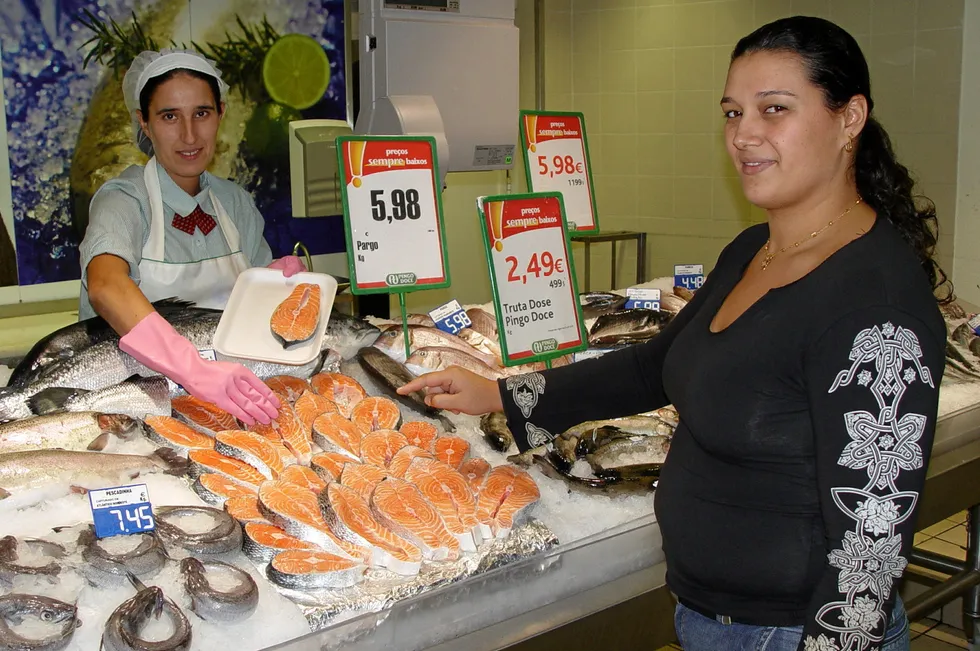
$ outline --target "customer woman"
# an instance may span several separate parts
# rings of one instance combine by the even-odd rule
[[[218,128],[224,114],[224,98],[227,88],[214,64],[194,51],[165,50],[141,52],[125,75],[123,89],[139,147],[151,157],[145,167],[132,166],[100,188],[91,201],[90,222],[80,249],[82,276],[79,318],[101,315],[121,337],[120,348],[154,370],[182,385],[189,393],[220,406],[248,424],[276,417],[279,401],[263,383],[242,365],[201,359],[194,344],[183,338],[154,310],[152,302],[172,296],[204,307],[223,309],[240,272],[252,266],[265,266],[282,270],[287,277],[305,269],[300,259],[290,256],[274,261],[262,234],[264,222],[249,194],[240,186],[206,172],[215,154]]]
[[[669,585],[679,600],[674,624],[685,651],[720,651],[728,649],[890,651],[909,648],[907,619],[896,593],[912,545],[916,511],[934,434],[944,359],[945,329],[934,292],[945,279],[933,260],[935,210],[915,206],[909,172],[896,161],[883,127],[874,119],[867,64],[855,40],[838,26],[818,18],[796,17],[770,23],[742,39],[735,47],[721,104],[727,147],[748,200],[767,211],[768,223],[750,227],[726,247],[696,297],[661,334],[646,344],[547,372],[509,378],[497,385],[457,368],[423,376],[401,390],[407,392],[426,387],[431,405],[472,414],[503,410],[523,450],[583,421],[633,414],[674,403],[681,417],[656,494],[655,507],[663,537]]]

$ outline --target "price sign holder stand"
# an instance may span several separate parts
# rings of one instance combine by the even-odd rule
[[[419,136],[379,136],[356,135],[339,137],[335,139],[339,170],[344,175],[340,182],[344,213],[343,217],[346,241],[351,293],[357,295],[397,293],[401,316],[406,358],[411,354],[405,295],[410,292],[450,287],[451,283],[445,235],[442,198],[437,182],[440,178],[437,157],[437,146],[434,138]],[[396,147],[400,144],[419,142],[428,143],[431,159],[432,189],[435,199],[434,208],[438,225],[438,236],[441,255],[442,279],[423,283],[376,285],[359,283],[351,217],[351,209],[347,178],[352,177],[354,187],[361,187],[361,175],[364,170],[364,150],[366,145],[362,146],[359,161],[345,155],[347,142],[356,143],[390,143]],[[393,166],[386,171],[395,172],[404,171]],[[373,171],[374,174],[384,174],[385,171]],[[401,276],[401,269],[394,272]]]
[[[588,342],[578,292],[574,262],[562,195],[557,192],[543,193],[515,194],[478,197],[477,202],[478,213],[481,223],[481,231],[491,284],[495,315],[497,323],[503,363],[506,367],[543,361],[547,369],[552,369],[552,359],[588,349]],[[484,205],[494,202],[506,202],[525,199],[542,199],[553,198],[559,201],[565,254],[568,267],[568,278],[574,299],[575,321],[581,342],[579,345],[516,359],[511,359],[508,347],[505,324],[493,257],[495,246],[502,246],[501,238],[491,243],[491,235]],[[502,232],[496,235],[502,236]]]
[[[573,235],[599,235],[599,217],[595,192],[595,186],[593,178],[589,145],[585,125],[585,118],[583,112],[569,112],[522,110],[520,114],[520,131],[524,154],[524,161],[527,186],[530,192],[541,192],[554,190],[551,188],[535,188],[534,181],[533,166],[534,162],[528,152],[535,152],[537,147],[537,135],[528,131],[534,131],[537,120],[541,118],[560,118],[565,117],[577,119],[580,126],[585,169],[584,173],[591,204],[591,208],[594,224],[592,228],[576,228],[569,232]],[[566,226],[566,232],[570,231]]]

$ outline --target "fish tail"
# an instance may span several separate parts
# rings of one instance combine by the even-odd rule
[[[161,447],[151,454],[150,457],[162,463],[166,468],[165,473],[170,475],[181,476],[187,474],[190,468],[190,460],[181,456],[175,451],[169,448]]]

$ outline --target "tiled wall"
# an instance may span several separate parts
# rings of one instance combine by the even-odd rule
[[[668,274],[675,263],[701,262],[710,268],[723,245],[748,224],[764,219],[762,212],[749,206],[743,198],[722,141],[723,120],[717,105],[726,77],[730,52],[736,41],[756,27],[779,17],[800,14],[821,16],[837,22],[856,37],[870,63],[876,113],[893,138],[901,160],[915,172],[923,192],[934,200],[940,213],[941,263],[951,272],[956,199],[957,136],[964,0],[546,0],[546,109],[581,110],[586,116],[603,230],[625,228],[649,232],[649,273]],[[593,277],[593,287],[608,283],[608,247],[602,247]],[[632,281],[633,252],[624,246],[621,279]]]

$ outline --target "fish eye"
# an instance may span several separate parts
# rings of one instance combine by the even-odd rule
[[[48,609],[41,611],[40,615],[40,619],[45,622],[50,622],[55,621],[56,616],[54,612]]]

